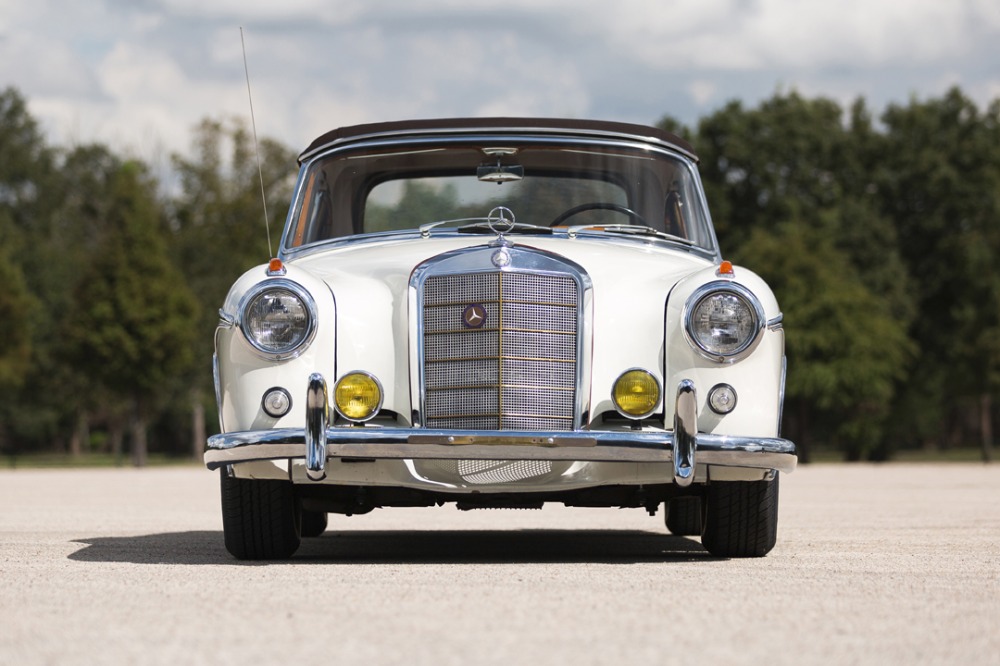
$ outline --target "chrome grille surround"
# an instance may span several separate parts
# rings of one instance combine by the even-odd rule
[[[416,301],[419,404],[418,422],[426,428],[521,431],[562,431],[580,429],[586,409],[582,382],[589,359],[584,358],[584,317],[591,287],[590,279],[579,265],[549,252],[504,244],[511,257],[509,265],[498,268],[490,260],[501,240],[489,245],[440,254],[417,267],[410,282]],[[463,321],[463,314],[472,305],[482,305],[487,315],[481,328],[469,328]]]

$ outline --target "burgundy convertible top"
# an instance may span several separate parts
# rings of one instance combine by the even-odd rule
[[[319,150],[341,143],[359,139],[394,135],[425,134],[468,134],[482,131],[523,133],[534,132],[545,134],[583,134],[616,138],[635,138],[649,140],[668,145],[697,159],[692,146],[687,141],[665,130],[642,125],[608,121],[542,118],[513,118],[496,117],[490,118],[429,119],[399,121],[365,124],[338,128],[324,134],[312,142],[299,156],[300,163]]]

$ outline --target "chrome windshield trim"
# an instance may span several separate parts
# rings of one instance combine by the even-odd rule
[[[300,256],[303,249],[311,249],[318,244],[326,246],[329,240],[342,241],[356,236],[341,237],[295,247],[289,241],[294,229],[294,221],[302,204],[304,176],[314,161],[328,158],[342,152],[391,145],[403,147],[431,143],[466,143],[473,141],[488,144],[515,140],[523,144],[541,144],[570,146],[583,144],[605,148],[652,152],[681,161],[695,184],[702,222],[712,247],[697,245],[692,247],[718,258],[721,254],[697,163],[697,157],[677,146],[659,141],[654,137],[604,132],[566,131],[512,127],[501,130],[497,128],[425,130],[401,133],[393,132],[356,136],[334,141],[300,156],[300,168],[294,191],[294,197],[288,209],[277,258],[285,259]],[[419,235],[418,229],[409,229],[401,233]],[[378,234],[396,235],[401,232],[393,231]]]
[[[472,236],[460,233],[453,229],[435,229],[433,234],[422,235],[419,229],[412,229],[362,234],[328,239],[295,248],[280,248],[279,257],[285,262],[296,260],[319,253],[341,250],[351,247],[404,240],[420,241],[432,238],[467,239],[471,242],[482,240],[483,236]],[[683,253],[700,257],[714,263],[719,261],[721,255],[718,251],[700,246],[683,244],[663,238],[640,235],[631,236],[605,233],[597,230],[592,231],[582,230],[572,239],[564,230],[555,229],[552,235],[545,235],[544,239],[569,240],[577,243],[597,241],[606,244],[634,247],[638,245],[652,246],[663,250]],[[537,238],[534,234],[519,234],[515,231],[508,234],[507,240]]]
[[[510,142],[512,138],[519,140],[529,139],[550,141],[557,140],[578,143],[582,140],[590,142],[596,141],[619,142],[638,144],[667,150],[695,161],[699,160],[697,155],[676,144],[652,136],[602,129],[517,126],[507,127],[429,128],[392,130],[339,138],[299,155],[299,163],[304,163],[322,155],[345,148],[388,142],[403,144],[415,141],[430,139],[437,142],[450,135],[457,140],[468,141],[470,137],[482,138],[485,144],[491,141]]]

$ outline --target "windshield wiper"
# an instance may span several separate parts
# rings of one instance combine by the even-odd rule
[[[468,217],[464,218],[460,218],[436,221],[423,224],[418,227],[418,229],[422,237],[430,237],[430,231],[436,227],[447,224],[451,224],[461,222],[477,221],[483,223],[488,218],[482,217]]]
[[[506,221],[503,225],[503,233],[543,234],[550,235],[553,233],[551,228],[543,226],[517,222],[512,222]],[[456,230],[460,233],[496,233],[490,226],[489,220],[486,220],[462,226]]]
[[[688,246],[697,246],[692,240],[657,230],[651,227],[639,225],[620,225],[622,224],[610,225],[592,224],[590,225],[579,225],[568,228],[567,233],[568,237],[574,238],[578,235],[580,231],[590,230],[635,235],[650,236]]]

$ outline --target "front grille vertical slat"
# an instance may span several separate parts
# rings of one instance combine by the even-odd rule
[[[444,429],[499,430],[573,430],[577,398],[577,366],[579,339],[578,284],[571,275],[522,273],[511,271],[487,271],[431,276],[424,281],[422,327],[424,408],[427,427]],[[481,306],[487,314],[481,328],[469,328],[463,321],[463,314],[469,306]]]

